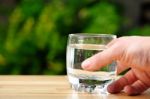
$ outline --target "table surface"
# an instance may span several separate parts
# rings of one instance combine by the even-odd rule
[[[150,99],[150,90],[147,91],[141,95],[137,96],[127,96],[127,95],[123,93],[115,94],[102,95],[98,94],[78,93],[72,90],[71,89],[70,87],[66,76],[38,76],[34,75],[36,76],[0,76],[0,99]]]

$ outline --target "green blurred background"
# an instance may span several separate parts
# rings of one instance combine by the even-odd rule
[[[147,0],[137,0],[135,3],[135,0],[0,0],[0,74],[10,74],[17,75],[21,74],[25,75],[32,74],[36,74],[57,75],[66,74],[65,64],[66,54],[66,47],[68,34],[73,33],[106,33],[115,34],[119,37],[122,36],[135,35],[150,36],[150,2]]]

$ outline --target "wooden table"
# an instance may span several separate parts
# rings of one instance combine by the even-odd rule
[[[125,94],[124,93],[116,94],[103,95],[97,94],[79,93],[73,91],[70,87],[66,76],[0,76],[0,99],[150,99],[150,90],[146,92],[139,96],[128,96]]]

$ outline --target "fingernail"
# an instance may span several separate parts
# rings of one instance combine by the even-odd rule
[[[90,61],[88,60],[84,60],[86,61],[83,61],[81,65],[83,69],[84,68],[87,69],[85,68],[89,68],[90,64]]]
[[[131,86],[127,86],[124,88],[124,92],[131,96],[138,95],[141,93],[137,92],[139,91],[135,89]]]
[[[107,90],[108,92],[113,94],[118,93],[121,91],[120,87],[115,84],[117,83],[114,82],[112,83],[107,86]]]

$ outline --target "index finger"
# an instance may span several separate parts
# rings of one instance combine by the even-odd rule
[[[122,52],[121,48],[118,48],[118,44],[114,44],[114,45],[103,51],[98,53],[99,54],[96,54],[93,56],[85,60],[82,64],[82,68],[84,68],[86,70],[91,70],[91,71],[100,69],[102,67],[107,65],[108,64],[112,63],[112,61],[117,60],[120,56],[122,53]]]

